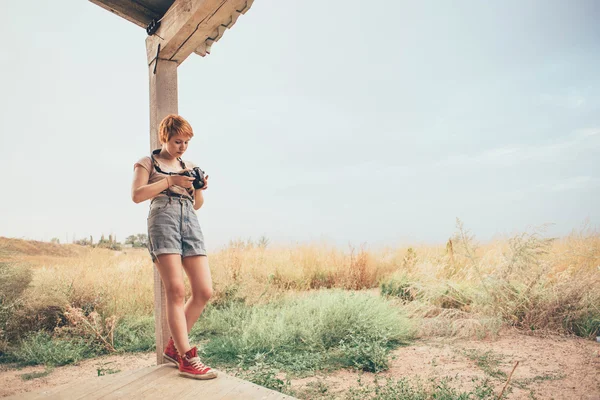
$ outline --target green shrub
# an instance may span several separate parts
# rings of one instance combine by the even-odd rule
[[[44,371],[21,374],[20,376],[23,381],[26,381],[41,378],[49,375],[54,369],[53,367],[49,367]]]
[[[11,362],[27,365],[36,365],[41,364],[56,366],[75,363],[83,359],[89,358],[108,353],[107,347],[97,340],[93,340],[93,336],[87,335],[74,335],[70,330],[55,330],[56,336],[44,331],[30,332],[24,335],[23,339],[11,346],[5,347],[4,353],[0,355],[0,362],[6,363]],[[145,317],[127,317],[119,321],[114,331],[114,347],[116,351],[130,352],[155,351],[154,317],[150,316]]]
[[[383,336],[377,337],[370,337],[366,335],[349,335],[348,339],[340,341],[340,349],[343,356],[344,364],[363,370],[373,372],[383,371],[388,369],[388,356],[389,348],[387,338]]]
[[[403,280],[393,279],[389,281],[381,283],[380,288],[380,292],[382,296],[396,297],[409,302],[415,300],[417,297],[418,291],[416,287],[410,283]]]
[[[27,265],[4,262],[0,262],[0,341],[2,344],[1,348],[5,348],[8,340],[14,337],[19,337],[18,333],[14,335],[10,326],[11,320],[16,312],[23,307],[22,295],[32,281],[32,269]]]
[[[259,359],[254,366],[236,375],[240,378],[264,387],[281,392],[286,392],[290,390],[291,384],[289,379],[284,380],[276,376],[279,372],[278,370],[266,364]]]
[[[235,283],[226,286],[225,288],[216,291],[216,294],[210,303],[210,307],[219,308],[223,308],[234,303],[245,303],[246,299],[240,295],[240,288],[239,284]]]
[[[351,293],[340,291],[312,291],[309,296],[249,307],[235,303],[224,309],[213,308],[207,311],[197,328],[192,331],[192,341],[208,335],[212,337],[203,350],[210,361],[245,366],[253,365],[257,355],[264,355],[266,362],[278,365],[289,371],[316,369],[337,364],[355,366],[371,370],[383,369],[387,365],[384,361],[389,349],[410,338],[412,334],[411,324],[403,314],[384,299],[361,293]],[[300,362],[289,362],[298,356]],[[365,345],[370,345],[369,349],[361,349]]]
[[[310,289],[331,288],[335,286],[335,275],[332,271],[328,271],[314,270],[308,278],[308,286]]]
[[[134,352],[140,352],[153,351],[156,349],[155,332],[155,322],[153,316],[147,316],[137,317],[126,317],[120,320],[117,324],[114,333],[114,346],[117,351]]]
[[[82,338],[74,338],[69,340],[52,338],[47,332],[35,332],[27,335],[19,344],[17,348],[10,354],[13,360],[19,363],[27,365],[36,365],[41,364],[53,366],[57,366],[75,363],[83,359],[91,358],[104,353],[103,349],[88,341]]]
[[[571,321],[567,320],[565,323],[567,331],[572,332],[579,336],[588,338],[589,337],[594,337],[600,335],[600,309],[597,313],[589,312]]]

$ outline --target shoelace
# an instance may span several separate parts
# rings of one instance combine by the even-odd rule
[[[204,373],[211,372],[211,368],[207,366],[202,363],[199,357],[193,357],[191,358],[186,358],[188,362],[189,363],[196,369],[197,369],[202,373]]]

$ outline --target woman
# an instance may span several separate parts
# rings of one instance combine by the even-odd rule
[[[204,177],[204,186],[196,182],[198,189],[194,188],[194,177],[180,175],[185,171],[191,171],[195,166],[190,162],[181,159],[193,134],[190,124],[180,116],[172,114],[162,120],[159,127],[159,138],[163,146],[134,164],[134,176],[132,188],[132,199],[136,204],[152,198],[148,218],[148,246],[152,259],[158,270],[166,291],[168,324],[171,332],[169,342],[163,353],[165,359],[177,365],[182,376],[200,379],[216,378],[216,373],[209,367],[203,364],[197,354],[197,348],[190,345],[188,336],[212,294],[212,282],[202,232],[195,213],[204,203],[203,192],[208,186],[208,176]],[[186,303],[182,267],[189,278],[192,294]]]

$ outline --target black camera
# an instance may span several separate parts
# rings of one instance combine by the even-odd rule
[[[205,173],[199,167],[195,167],[191,170],[187,170],[182,173],[181,174],[185,176],[192,177],[194,178],[193,185],[195,189],[200,189],[204,187],[205,185]]]

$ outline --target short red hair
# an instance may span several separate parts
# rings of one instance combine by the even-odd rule
[[[170,114],[165,117],[161,122],[159,126],[159,138],[161,143],[165,143],[174,136],[179,135],[186,136],[190,138],[194,135],[191,125],[182,117],[178,115],[174,114]]]

